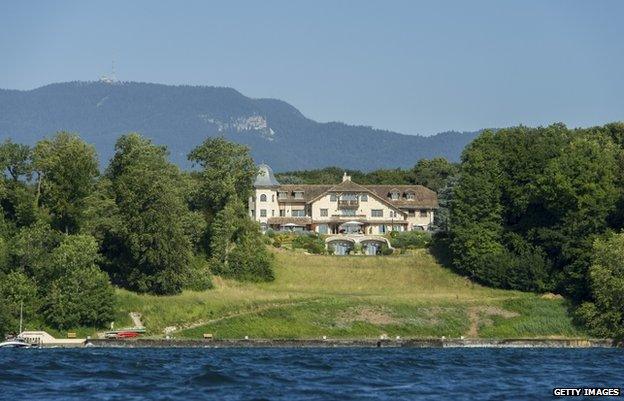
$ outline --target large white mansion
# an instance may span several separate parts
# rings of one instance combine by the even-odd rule
[[[334,185],[282,185],[275,179],[272,169],[264,164],[259,166],[260,171],[254,183],[255,193],[249,200],[249,215],[261,224],[263,231],[270,229],[284,229],[314,231],[320,234],[364,234],[371,235],[384,234],[390,231],[429,230],[433,223],[434,213],[438,206],[437,196],[435,192],[421,185],[360,185],[354,182],[345,174],[341,183]]]

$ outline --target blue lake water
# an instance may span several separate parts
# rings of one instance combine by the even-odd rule
[[[92,349],[0,349],[0,400],[330,400],[383,400],[540,399],[552,399],[552,387],[624,387],[624,349],[345,349],[212,349],[200,348],[178,349]]]

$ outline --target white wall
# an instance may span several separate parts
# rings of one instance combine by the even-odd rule
[[[268,218],[273,217],[279,216],[279,211],[277,199],[277,192],[271,189],[257,188],[255,190],[255,202],[251,201],[250,204],[250,210],[253,210],[255,214],[255,220],[261,223],[267,223]],[[267,199],[265,202],[260,201],[262,194],[266,195]],[[261,217],[261,210],[266,210],[266,217]]]

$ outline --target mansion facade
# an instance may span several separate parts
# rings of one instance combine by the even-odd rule
[[[275,178],[272,170],[267,164],[259,165],[259,173],[254,183],[254,194],[249,200],[249,216],[259,222],[263,231],[270,229],[311,231],[321,234],[353,234],[382,235],[392,231],[429,230],[433,224],[435,211],[438,206],[437,193],[421,185],[361,185],[356,183],[345,173],[341,182],[335,185],[303,185],[295,184],[281,185]]]

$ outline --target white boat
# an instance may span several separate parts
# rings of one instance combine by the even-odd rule
[[[0,342],[0,348],[28,348],[32,345],[25,340],[25,339],[18,335],[17,337],[9,339],[3,342]],[[22,333],[23,319],[23,302],[21,302],[20,307],[20,321],[19,332]]]
[[[2,342],[0,342],[0,348],[28,348],[32,346],[23,339],[19,338],[15,338]]]

